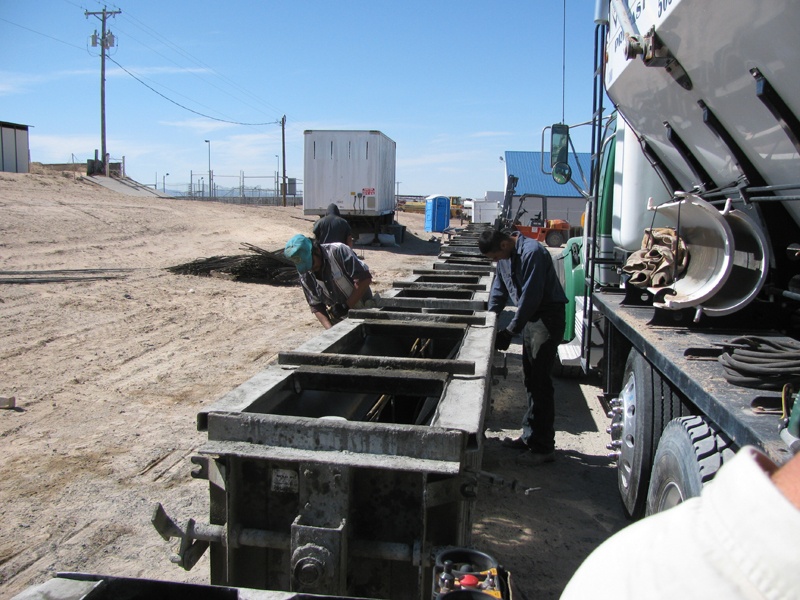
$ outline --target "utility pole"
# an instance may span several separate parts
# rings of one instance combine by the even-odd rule
[[[101,147],[102,156],[101,159],[104,166],[104,172],[107,177],[109,174],[109,167],[107,159],[106,132],[105,103],[105,62],[107,49],[114,46],[115,39],[112,33],[106,29],[107,16],[114,16],[121,13],[121,10],[108,12],[105,6],[101,12],[93,12],[85,11],[85,15],[88,20],[89,15],[101,17],[102,26],[101,31],[101,36],[98,41],[96,29],[92,37],[92,46],[95,47],[99,45],[101,50]]]
[[[286,157],[285,142],[285,132],[286,116],[284,115],[281,120],[282,132],[282,144],[283,166],[282,189],[282,196],[283,206],[286,206]]]

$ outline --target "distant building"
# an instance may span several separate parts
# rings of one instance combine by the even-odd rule
[[[464,202],[465,213],[473,223],[485,223],[494,225],[496,221],[500,216],[504,197],[504,192],[498,191],[486,191],[483,199],[468,200]]]
[[[18,173],[29,173],[29,127],[24,125],[0,121],[0,171]]]
[[[505,182],[510,174],[516,176],[518,181],[512,203],[512,217],[518,214],[521,198],[523,211],[519,218],[520,224],[527,225],[541,212],[547,214],[541,216],[549,219],[564,219],[574,226],[580,226],[581,216],[585,209],[585,199],[572,183],[562,185],[555,182],[551,175],[542,172],[542,165],[550,172],[550,152],[516,151],[505,151]],[[590,153],[570,153],[569,158],[573,180],[583,189],[587,189],[590,172]]]

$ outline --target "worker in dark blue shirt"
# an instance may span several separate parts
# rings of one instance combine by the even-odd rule
[[[480,235],[478,246],[483,255],[496,261],[496,273],[490,294],[488,310],[500,315],[510,300],[516,307],[516,311],[508,327],[497,332],[495,349],[507,350],[513,336],[522,333],[522,357],[524,381],[527,393],[528,408],[523,419],[522,435],[517,438],[504,438],[503,446],[526,451],[516,459],[522,463],[535,465],[553,461],[555,457],[554,390],[551,374],[558,347],[564,336],[566,295],[556,273],[550,252],[535,240],[519,235],[511,235],[495,229],[487,229]]]

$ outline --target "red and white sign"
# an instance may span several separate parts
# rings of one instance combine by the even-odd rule
[[[361,193],[365,196],[372,196],[376,195],[376,193],[375,188],[363,188]]]

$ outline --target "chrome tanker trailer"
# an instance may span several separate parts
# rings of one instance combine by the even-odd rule
[[[600,0],[596,9],[595,74],[592,138],[593,167],[585,238],[569,240],[565,254],[568,276],[576,275],[576,340],[561,348],[562,363],[578,356],[585,371],[598,367],[609,408],[612,457],[617,458],[619,490],[626,510],[633,517],[662,510],[696,494],[738,448],[754,444],[780,464],[799,450],[800,328],[800,81],[796,76],[800,67],[800,3],[784,0],[755,3],[742,0]],[[566,125],[552,127],[553,157],[564,144]],[[570,177],[567,165],[553,163],[552,172],[563,181]]]

